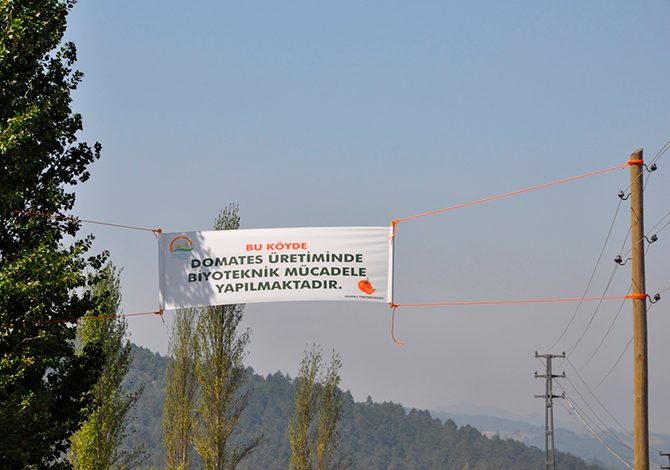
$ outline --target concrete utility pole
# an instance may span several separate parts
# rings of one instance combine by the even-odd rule
[[[630,156],[631,179],[631,219],[633,318],[634,336],[634,444],[635,470],[649,470],[648,389],[647,315],[644,252],[643,183],[643,150],[639,149]]]
[[[550,354],[540,355],[535,351],[535,358],[546,358],[546,374],[539,374],[535,371],[535,378],[545,378],[546,390],[545,395],[536,395],[535,398],[545,398],[545,470],[551,470],[555,469],[554,429],[553,412],[553,398],[564,398],[564,395],[553,395],[553,378],[565,378],[565,372],[559,375],[552,374],[552,358],[565,358],[565,352],[560,355],[554,355]]]

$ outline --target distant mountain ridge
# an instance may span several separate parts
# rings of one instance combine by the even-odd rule
[[[355,470],[462,470],[467,467],[482,470],[535,470],[544,466],[544,452],[538,448],[528,447],[518,440],[502,438],[500,431],[489,435],[481,432],[472,424],[459,425],[451,417],[441,421],[427,411],[412,410],[406,411],[401,405],[392,403],[375,403],[370,398],[364,403],[356,403],[349,392],[344,392],[344,414],[338,426],[342,439],[340,449],[343,454],[353,458]],[[249,370],[248,385],[253,391],[251,400],[238,425],[240,439],[246,439],[264,433],[268,442],[248,459],[238,466],[238,470],[262,469],[266,470],[286,470],[290,453],[287,424],[293,410],[294,380],[279,372],[262,377]],[[125,444],[130,447],[142,444],[146,446],[148,458],[143,468],[164,468],[164,451],[162,439],[162,406],[165,396],[165,372],[167,358],[144,348],[133,346],[135,354],[132,369],[126,377],[125,385],[131,390],[144,384],[145,390],[135,411],[135,417]],[[564,470],[587,470],[610,469],[615,467],[590,463],[572,455],[559,452],[557,456],[557,468]]]
[[[451,414],[473,416],[487,416],[500,418],[508,420],[521,422],[543,427],[545,418],[543,413],[536,412],[536,413],[517,414],[497,407],[485,405],[478,405],[471,402],[462,402],[455,405],[438,406],[430,411],[441,412]],[[568,429],[578,433],[583,432],[583,427],[573,420],[566,420],[556,415],[554,421],[556,427],[560,427]]]
[[[512,419],[503,417],[499,415],[514,417],[514,414],[492,407],[483,407],[470,403],[465,403],[457,405],[440,407],[436,410],[431,410],[430,415],[443,421],[451,419],[459,426],[470,425],[489,437],[497,434],[502,439],[515,439],[529,446],[535,446],[544,451],[544,418],[538,415],[525,415],[520,419]],[[555,424],[555,449],[578,456],[588,461],[598,461],[612,467],[624,469],[628,468],[599,441],[583,428],[579,428],[577,422],[568,429]],[[607,431],[626,444],[629,448],[622,445],[606,435],[601,436],[605,442],[623,458],[630,463],[633,461],[633,439],[630,435],[611,429]],[[667,460],[660,459],[657,449],[670,449],[670,436],[660,434],[650,433],[650,461],[667,465]],[[541,421],[541,425],[528,423],[532,421]],[[453,412],[466,410],[473,414]]]

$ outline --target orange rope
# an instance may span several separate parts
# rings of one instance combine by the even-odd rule
[[[410,304],[390,304],[390,308],[405,307],[434,306],[455,306],[478,305],[510,304],[537,303],[562,302],[585,301],[616,300],[621,300],[633,297],[629,296],[625,296],[623,297],[607,297],[585,298],[550,299],[521,300],[499,301],[462,302],[429,303],[422,304],[418,303]],[[642,295],[646,298],[648,296],[641,294],[632,294],[635,295]]]
[[[159,310],[161,311],[128,314],[110,315],[106,316],[90,317],[82,317],[77,319],[57,320],[48,320],[36,322],[31,322],[36,325],[54,323],[75,323],[82,320],[97,320],[113,318],[121,317],[125,317],[145,315],[152,315],[150,314],[160,315],[164,324],[165,322],[163,315],[163,310]],[[14,324],[10,324],[10,328],[14,326]]]
[[[392,221],[391,224],[394,228],[394,229],[392,236],[388,238],[390,240],[394,238],[396,234],[398,225],[398,221]]]
[[[73,217],[58,216],[18,210],[11,210],[11,212],[22,214],[33,215],[53,218],[56,219],[67,220],[79,222],[89,223],[114,227],[146,231],[150,231],[154,233],[160,233],[163,231],[160,229],[150,229],[131,226],[116,224],[100,222],[88,220],[72,218]]]
[[[391,334],[393,341],[399,346],[401,347],[405,344],[400,342],[399,342],[395,339],[394,334],[394,327],[395,315],[395,311],[397,306],[396,305],[393,309],[392,320]]]
[[[423,304],[396,304],[390,303],[389,307],[393,309],[392,318],[391,336],[394,342],[400,346],[405,344],[397,341],[394,336],[394,332],[395,312],[398,307],[414,307],[437,306],[455,306],[478,305],[511,304],[536,303],[561,302],[582,301],[622,300],[625,299],[645,299],[649,296],[645,294],[630,294],[622,297],[607,297],[585,298],[551,299],[525,300],[499,301],[462,302],[429,303]]]
[[[570,178],[529,188],[493,197],[488,198],[443,209],[397,220],[393,221],[397,226],[399,222],[436,214],[481,203],[490,201],[514,195],[539,189],[583,178],[618,169],[623,169],[632,164],[636,164],[638,160],[631,160],[624,165],[598,171],[591,173]]]

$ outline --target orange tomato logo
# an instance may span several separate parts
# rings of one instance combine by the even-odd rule
[[[358,286],[361,291],[369,295],[374,294],[375,290],[369,280],[370,279],[365,279],[360,281],[359,280]]]

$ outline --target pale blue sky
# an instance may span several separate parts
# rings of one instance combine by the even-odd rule
[[[670,1],[460,2],[273,2],[88,0],[76,5],[69,22],[68,37],[76,42],[84,81],[75,95],[75,109],[84,115],[84,139],[103,143],[103,159],[91,166],[92,180],[79,188],[76,213],[80,218],[172,231],[209,230],[220,208],[239,202],[243,228],[322,226],[385,226],[398,219],[624,164],[631,153],[642,146],[649,162],[670,138]],[[343,386],[358,400],[393,401],[423,409],[471,401],[520,413],[542,412],[543,383],[532,375],[543,366],[534,359],[534,351],[547,352],[574,315],[576,304],[401,308],[397,310],[396,336],[407,345],[400,349],[390,340],[390,308],[365,304],[308,302],[247,305],[244,325],[254,330],[248,363],[263,375],[278,370],[295,375],[305,345],[315,343],[341,354]],[[618,205],[617,191],[628,187],[628,169],[400,224],[396,241],[396,302],[408,303],[567,298],[583,296]],[[85,225],[97,237],[96,250],[109,249],[116,264],[124,269],[122,279],[125,314],[157,309],[157,243],[150,233]],[[604,302],[570,361],[582,367],[607,333],[604,344],[579,374],[593,388],[617,361],[633,333],[628,301],[608,334],[621,302]],[[670,433],[667,367],[668,306],[663,300],[650,311],[651,430]],[[619,421],[630,426],[632,411],[632,353],[630,349],[595,394]],[[588,296],[602,296],[627,235],[630,210],[624,202]],[[652,228],[670,209],[670,156],[665,155],[646,188],[647,227]],[[668,229],[649,250],[647,288],[651,294],[670,286]],[[169,332],[156,316],[129,318],[132,341],[165,354]],[[582,335],[597,306],[585,303],[553,354],[569,349]],[[606,295],[626,295],[631,271],[620,267]],[[563,367],[578,391],[563,383],[572,396],[589,393],[567,363]],[[597,404],[591,405],[608,426],[617,426]]]

